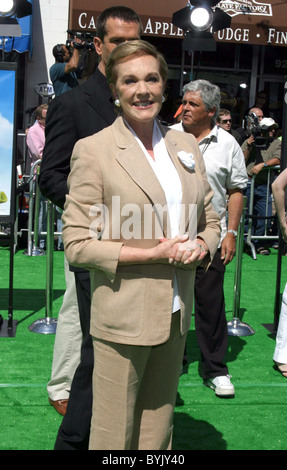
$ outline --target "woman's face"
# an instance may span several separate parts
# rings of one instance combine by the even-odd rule
[[[161,108],[164,89],[164,84],[159,69],[159,63],[157,59],[149,55],[142,55],[144,56],[126,58],[115,65],[117,78],[116,83],[112,88],[115,96],[119,99],[122,109],[124,117],[133,129],[142,123],[152,122],[159,112]]]

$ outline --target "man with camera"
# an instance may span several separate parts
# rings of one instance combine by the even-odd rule
[[[262,119],[263,119],[264,115],[262,109],[254,107],[253,107],[249,109],[248,113],[244,118],[244,123],[243,127],[240,127],[235,130],[236,133],[240,135],[240,139],[238,141],[241,146],[245,140],[250,136],[250,128],[249,130],[250,122],[255,118],[259,124]]]
[[[75,36],[73,40],[69,42],[70,46],[62,44],[58,44],[53,47],[53,55],[55,58],[55,64],[53,64],[49,71],[51,80],[53,84],[55,95],[57,96],[79,85],[78,79],[82,76],[82,68],[79,67],[80,56],[80,52],[83,46],[81,38]]]
[[[251,135],[243,142],[242,147],[246,164],[249,181],[246,189],[247,203],[246,207],[249,208],[251,185],[252,178],[255,177],[254,192],[253,215],[255,217],[252,222],[252,235],[264,236],[265,230],[265,226],[266,206],[267,208],[267,217],[272,217],[272,203],[270,186],[268,189],[268,167],[272,167],[280,164],[281,154],[281,140],[274,138],[276,129],[278,129],[278,125],[272,118],[268,117],[251,126]],[[270,253],[268,246],[258,239],[259,240],[253,240],[257,253],[264,255],[269,255]],[[245,222],[245,234],[248,230],[248,218]]]

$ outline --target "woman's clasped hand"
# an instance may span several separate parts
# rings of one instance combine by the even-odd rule
[[[208,248],[204,241],[200,239],[190,240],[187,233],[181,236],[179,235],[172,239],[168,240],[164,237],[160,239],[162,254],[165,249],[168,256],[168,260],[169,264],[173,264],[179,268],[190,268],[194,269],[200,264],[207,254]]]

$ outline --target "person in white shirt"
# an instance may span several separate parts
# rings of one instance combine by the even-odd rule
[[[197,269],[195,285],[195,327],[202,358],[202,375],[206,385],[215,390],[216,395],[221,397],[234,396],[234,387],[230,380],[227,366],[224,362],[228,338],[227,325],[225,311],[224,284],[224,277],[225,269],[235,256],[237,231],[243,208],[243,191],[248,181],[243,153],[238,143],[231,135],[216,124],[216,120],[220,107],[220,88],[206,80],[196,80],[184,86],[183,91],[183,116],[181,122],[170,127],[182,131],[191,133],[196,137],[205,163],[208,180],[214,192],[213,201],[213,206],[220,216],[222,233],[219,247],[211,265],[205,274],[201,268]],[[228,197],[228,222],[227,219],[227,195]]]
[[[283,377],[287,378],[287,283],[286,283],[283,291],[280,315],[276,336],[276,344],[273,356],[274,365],[277,370],[281,373]],[[280,229],[284,243],[287,243],[287,232],[286,209],[285,193],[287,185],[287,169],[284,169],[272,184],[272,191]]]

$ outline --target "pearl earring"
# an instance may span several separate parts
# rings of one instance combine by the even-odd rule
[[[162,103],[164,103],[166,99],[164,95],[162,97]]]
[[[120,106],[120,101],[117,97],[117,99],[115,99],[114,104],[115,102],[115,106],[119,108],[121,105]]]

